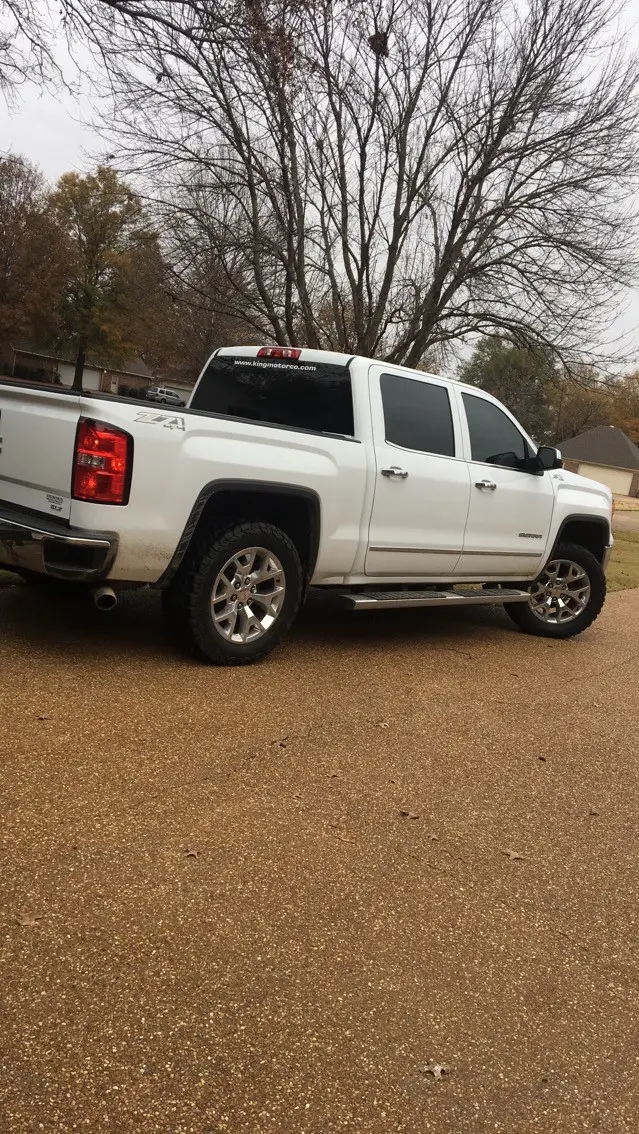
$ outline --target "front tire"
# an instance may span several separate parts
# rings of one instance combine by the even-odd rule
[[[579,634],[593,623],[602,609],[606,595],[606,580],[602,566],[591,552],[577,544],[561,543],[531,588],[531,600],[527,603],[506,604],[506,610],[510,617],[524,632],[548,638],[565,639]]]
[[[163,613],[174,638],[181,647],[200,660],[217,665],[243,665],[258,662],[268,655],[288,632],[300,608],[304,591],[304,573],[297,550],[288,536],[274,525],[257,521],[241,523],[217,533],[205,533],[187,555],[186,560],[169,586],[162,594]]]

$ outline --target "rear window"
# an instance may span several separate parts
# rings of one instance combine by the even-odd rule
[[[212,359],[197,387],[191,402],[191,408],[232,418],[308,431],[349,436],[354,436],[353,406],[350,371],[344,366],[328,363],[220,356]]]

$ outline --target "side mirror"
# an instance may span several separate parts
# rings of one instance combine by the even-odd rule
[[[540,446],[537,451],[536,457],[538,466],[541,470],[546,471],[564,467],[560,451],[554,447],[548,446]]]

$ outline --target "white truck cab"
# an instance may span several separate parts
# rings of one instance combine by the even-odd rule
[[[140,406],[140,401],[0,382],[0,562],[31,579],[38,575],[96,589],[102,605],[112,605],[122,587],[148,585],[162,589],[164,614],[178,639],[200,658],[220,664],[241,664],[263,658],[291,626],[309,585],[324,589],[346,608],[362,610],[386,607],[501,603],[523,630],[556,638],[576,634],[592,623],[605,599],[605,568],[611,545],[612,493],[604,486],[563,470],[557,450],[537,446],[503,405],[481,390],[445,378],[362,357],[300,348],[251,346],[219,349],[205,366],[186,408]]]

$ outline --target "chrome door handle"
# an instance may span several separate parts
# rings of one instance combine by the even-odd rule
[[[478,489],[483,489],[491,491],[495,491],[497,487],[496,483],[486,479],[474,483]]]
[[[408,471],[397,466],[391,466],[391,467],[382,469],[381,471],[382,475],[389,478],[405,479],[409,476]]]

